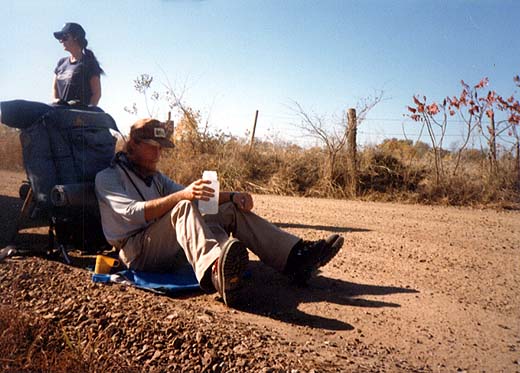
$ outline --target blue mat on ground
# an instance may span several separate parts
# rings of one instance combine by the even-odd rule
[[[124,270],[112,275],[93,275],[93,281],[98,282],[125,282],[139,288],[163,294],[171,294],[189,291],[199,290],[200,287],[194,272],[190,265],[177,269],[172,273],[144,272],[129,270]]]
[[[131,270],[126,270],[119,273],[137,287],[168,293],[189,290],[200,289],[199,284],[191,267],[187,267],[176,270],[175,273],[139,272]]]

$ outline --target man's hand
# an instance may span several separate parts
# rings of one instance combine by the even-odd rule
[[[212,182],[200,179],[199,179],[180,191],[166,196],[145,202],[145,220],[148,221],[161,217],[170,210],[178,203],[182,200],[207,200],[214,195],[214,190],[206,185]]]
[[[232,201],[240,210],[247,211],[251,211],[253,208],[253,200],[252,196],[248,193],[242,192],[235,192],[232,196]]]
[[[206,185],[211,183],[211,181],[207,180],[200,179],[195,181],[188,186],[182,191],[184,199],[191,200],[189,201],[198,200],[202,200],[207,201],[214,196],[215,191],[211,188]]]

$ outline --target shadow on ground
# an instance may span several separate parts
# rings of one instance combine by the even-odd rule
[[[300,304],[325,302],[329,303],[333,310],[340,306],[363,307],[367,308],[400,307],[397,303],[365,299],[361,296],[376,295],[386,295],[398,293],[419,293],[413,289],[397,287],[361,284],[323,277],[319,275],[311,280],[308,287],[302,288],[290,284],[287,278],[271,269],[260,262],[250,262],[251,276],[245,282],[242,297],[243,301],[236,308],[242,311],[269,317],[277,320],[296,325],[332,330],[353,330],[353,326],[343,321],[316,315],[307,314],[298,308]],[[335,314],[329,310],[327,314]]]
[[[0,195],[0,247],[14,243],[26,245],[30,245],[35,243],[39,243],[42,239],[41,235],[33,232],[27,233],[20,232],[25,229],[30,228],[42,227],[41,232],[46,232],[46,227],[48,223],[47,219],[44,218],[30,219],[29,216],[20,217],[21,210],[23,202],[20,198],[8,196]],[[14,233],[17,227],[20,234],[14,236]],[[43,237],[46,242],[47,238]]]
[[[308,287],[300,288],[290,284],[287,278],[258,261],[251,261],[249,268],[250,276],[244,280],[243,301],[236,308],[244,312],[265,316],[291,324],[331,330],[353,330],[353,326],[343,321],[318,315],[307,314],[299,309],[300,304],[326,302],[333,308],[333,312],[327,310],[326,314],[337,314],[337,306],[344,306],[374,308],[387,307],[400,307],[399,304],[384,301],[364,299],[363,296],[374,295],[385,295],[397,293],[417,293],[417,290],[396,287],[360,284],[318,276],[312,279]],[[20,224],[21,229],[15,240],[20,249],[28,249],[25,255],[39,256],[45,253],[45,249],[49,243],[44,222],[25,217]],[[22,203],[18,197],[0,196],[0,229],[0,247],[10,244],[9,240],[12,232],[16,225]],[[368,232],[368,229],[315,225],[310,225],[286,223],[275,223],[282,228],[298,228],[322,230],[338,233],[347,232]],[[72,265],[83,269],[92,268],[95,262],[95,254],[86,256],[84,252],[71,253]],[[47,259],[62,261],[59,257],[47,257]],[[196,296],[197,292],[193,292],[190,296]],[[190,297],[189,293],[182,297]]]
[[[372,230],[361,228],[342,227],[334,226],[312,225],[303,224],[275,222],[277,223],[273,223],[280,228],[285,229],[289,228],[310,229],[316,230],[327,231],[335,233],[361,232],[369,232]]]

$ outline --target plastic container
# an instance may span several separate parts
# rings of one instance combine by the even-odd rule
[[[216,171],[203,171],[202,179],[211,181],[211,184],[206,184],[215,191],[214,196],[208,201],[198,200],[199,211],[203,214],[218,214],[219,198],[219,183]]]

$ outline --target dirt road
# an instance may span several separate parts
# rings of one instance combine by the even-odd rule
[[[211,295],[197,293],[180,299],[155,296],[132,288],[130,293],[151,302],[157,297],[169,313],[174,309],[188,309],[197,314],[210,313],[223,331],[227,325],[234,325],[233,333],[265,340],[271,336],[278,341],[267,350],[250,348],[251,354],[262,353],[285,369],[328,371],[488,371],[520,372],[520,213],[516,211],[503,211],[297,198],[256,195],[255,211],[285,229],[307,239],[318,239],[335,232],[345,236],[344,248],[305,289],[292,287],[285,277],[254,261],[250,263],[251,275],[246,284],[247,301],[237,310],[230,311]],[[18,185],[24,174],[3,171],[0,176],[2,246],[6,244],[5,230],[13,221],[14,207],[21,205],[16,198]],[[0,265],[0,272],[6,278],[12,278],[23,266],[19,264],[22,260],[12,260]],[[23,230],[19,239],[22,244],[37,239],[43,230]],[[73,268],[85,275],[75,276],[80,280],[89,278],[85,270]],[[55,281],[42,287],[52,292]],[[2,291],[10,291],[7,282],[2,281]],[[99,289],[88,286],[86,290],[96,294]],[[241,362],[243,370],[254,367]],[[21,293],[11,293],[12,301]]]

